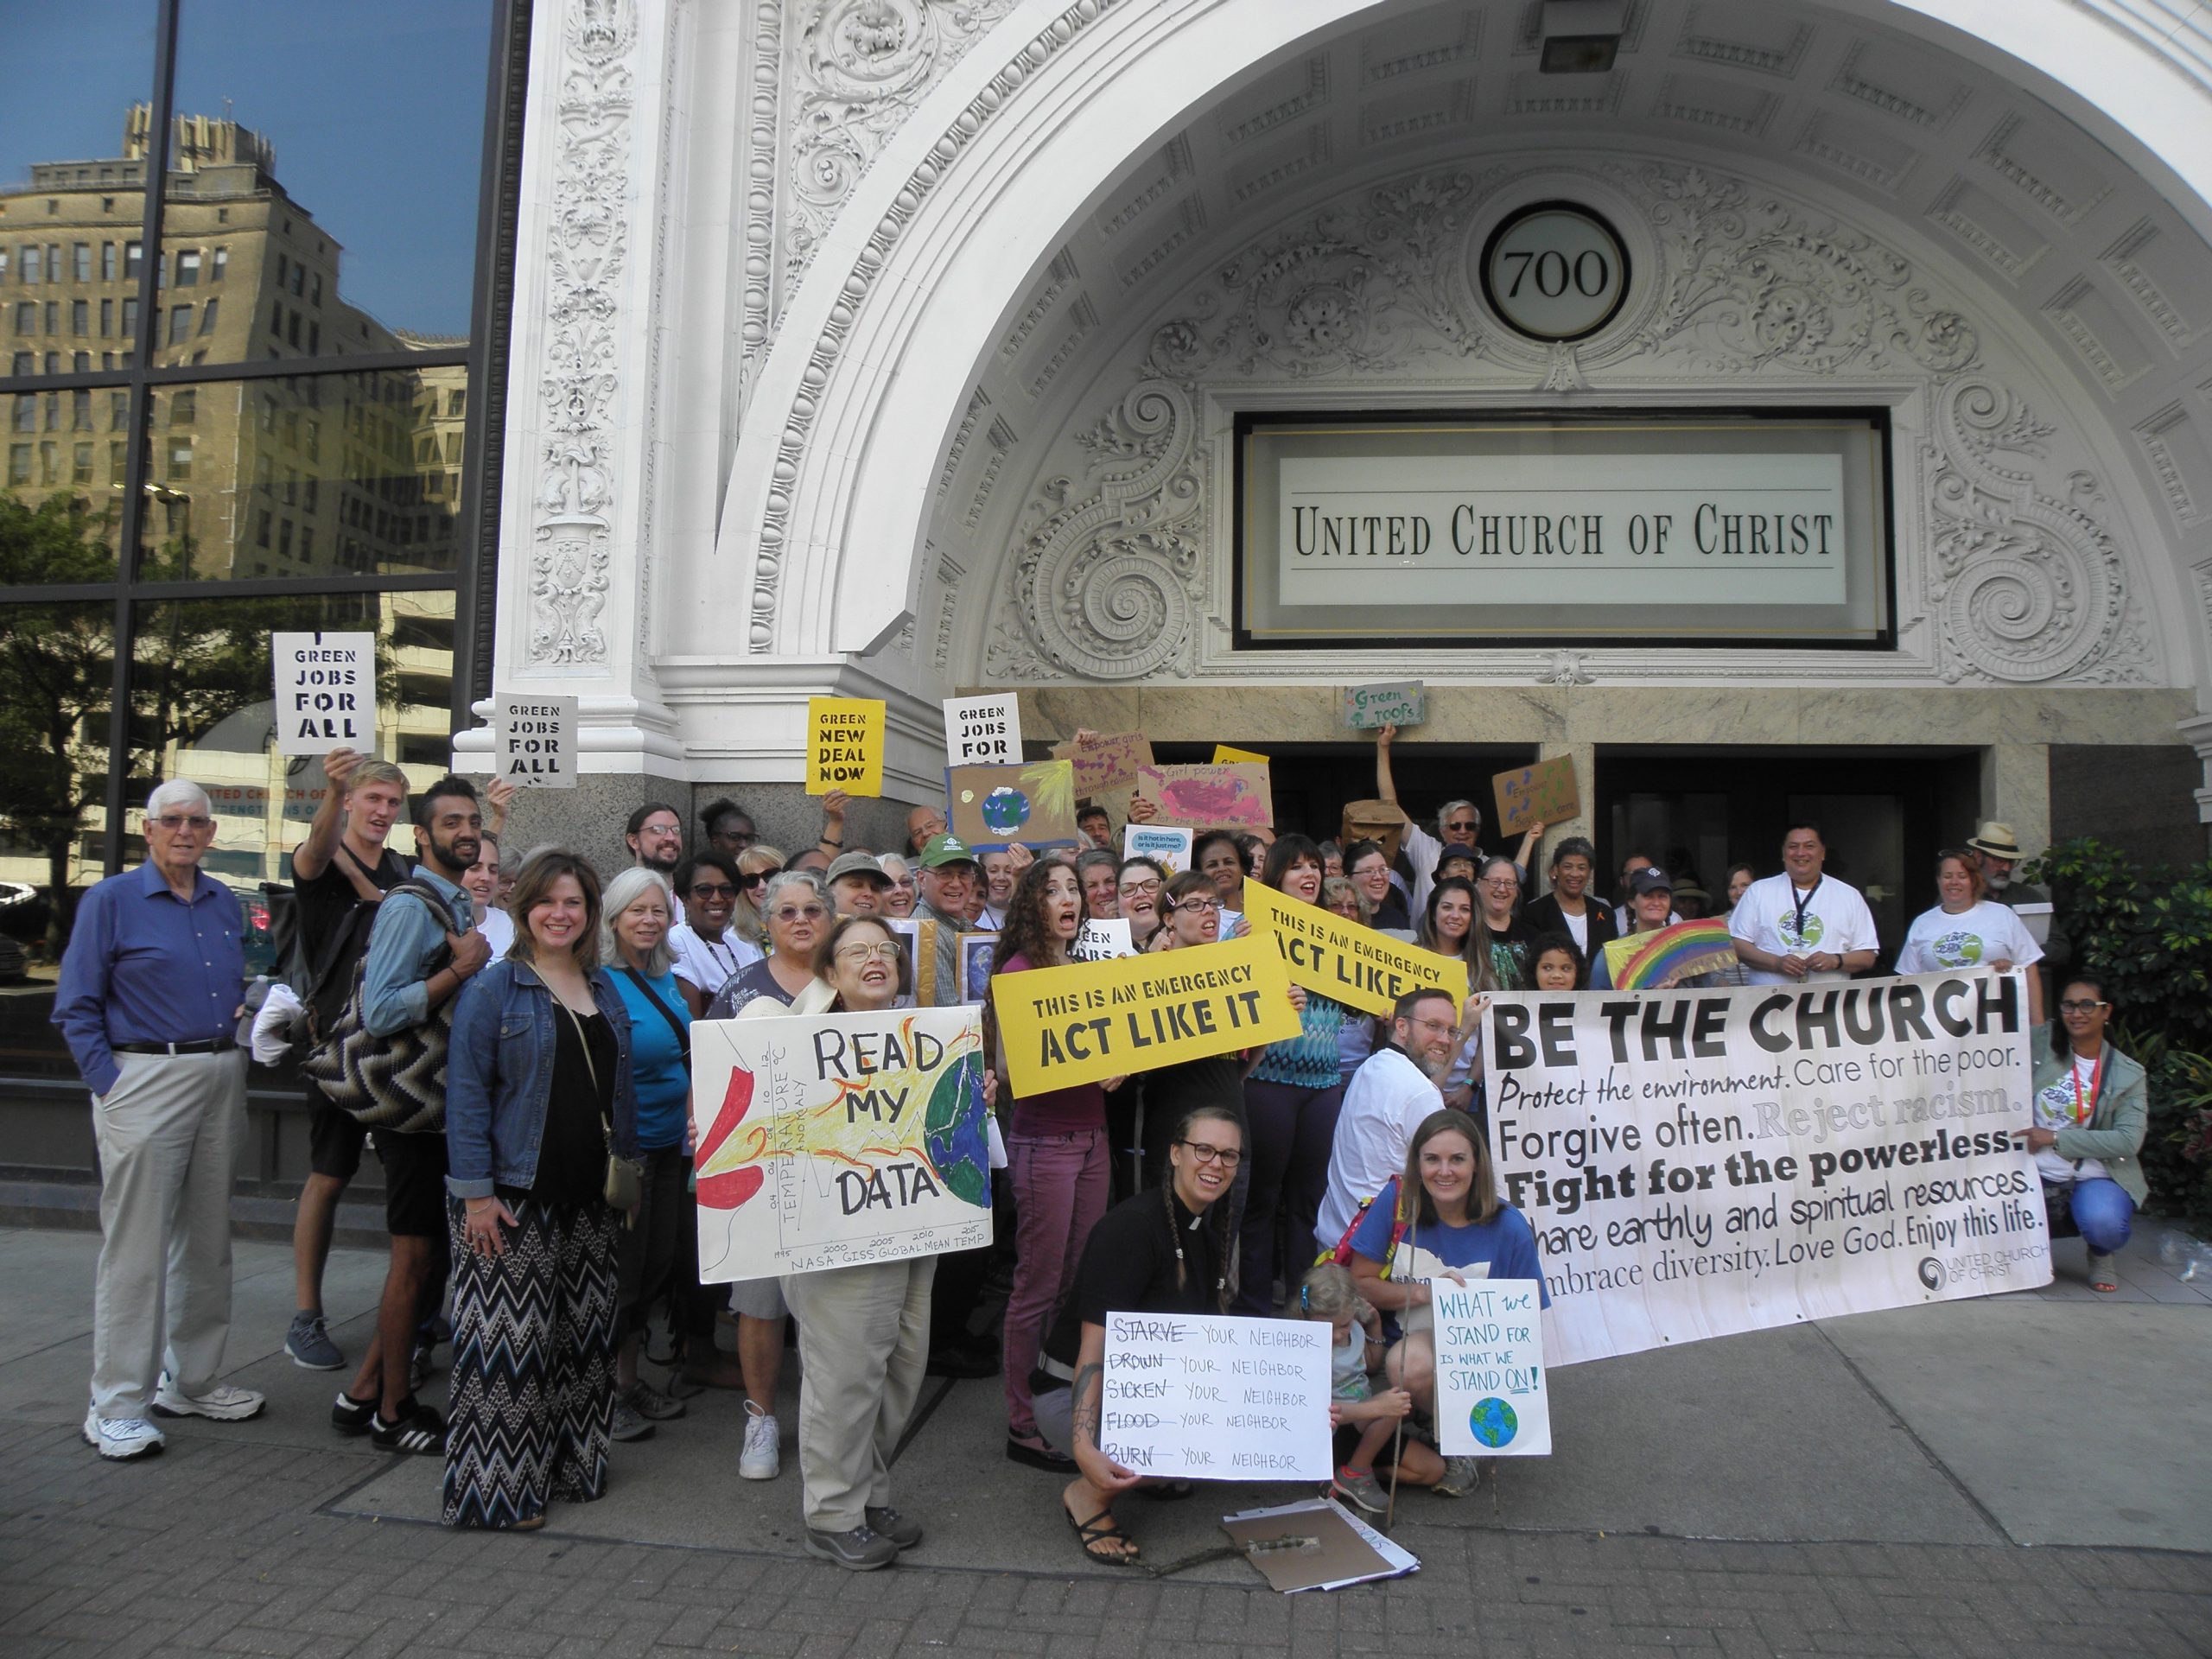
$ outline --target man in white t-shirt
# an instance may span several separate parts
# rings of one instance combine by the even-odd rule
[[[1857,888],[1824,874],[1825,843],[1817,825],[1802,823],[1788,829],[1783,847],[1783,874],[1753,882],[1731,914],[1730,929],[1751,984],[1841,981],[1873,965],[1878,940],[1872,912]]]
[[[1402,1174],[1412,1135],[1421,1122],[1444,1104],[1436,1079],[1451,1062],[1459,1011],[1450,995],[1440,990],[1410,992],[1395,1005],[1389,1040],[1359,1066],[1347,1088],[1335,1126],[1327,1183],[1314,1232],[1320,1249],[1332,1250],[1351,1226],[1361,1205],[1379,1194],[1392,1176]]]

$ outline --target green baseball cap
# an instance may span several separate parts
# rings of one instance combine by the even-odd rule
[[[931,836],[925,843],[918,859],[920,868],[935,869],[962,862],[976,863],[976,856],[965,842],[948,832]]]

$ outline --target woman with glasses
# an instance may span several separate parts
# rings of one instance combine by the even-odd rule
[[[1249,1317],[1266,1317],[1273,1313],[1276,1234],[1279,1222],[1287,1238],[1301,1242],[1311,1235],[1327,1179],[1330,1153],[1344,1090],[1338,1038],[1352,1012],[1330,997],[1294,986],[1293,998],[1300,1011],[1300,1033],[1267,1046],[1243,1084],[1249,1157],[1240,1230],[1243,1281],[1236,1311]],[[1260,880],[1296,903],[1318,906],[1325,874],[1319,848],[1302,834],[1277,838],[1268,850]],[[1286,1282],[1294,1286],[1298,1274],[1286,1272]]]
[[[1344,849],[1344,860],[1346,876],[1359,889],[1368,904],[1370,913],[1366,925],[1382,931],[1402,933],[1411,931],[1412,922],[1403,897],[1392,881],[1390,860],[1380,843],[1369,839],[1353,842]]]
[[[1173,1126],[1193,1111],[1206,1109],[1225,1112],[1243,1124],[1244,1081],[1262,1051],[1256,1049],[1202,1057],[1135,1074],[1141,1090],[1138,1132],[1142,1187],[1151,1189],[1166,1179],[1166,1153]],[[1218,942],[1221,907],[1217,892],[1211,878],[1193,870],[1172,878],[1158,902],[1161,919],[1152,948],[1162,951],[1194,948]]]
[[[1529,945],[1535,936],[1534,930],[1516,913],[1522,888],[1522,870],[1512,860],[1498,855],[1481,859],[1474,884],[1478,903],[1475,930],[1480,942],[1473,988],[1483,991],[1527,989],[1529,982]]]
[[[676,871],[675,890],[685,918],[670,930],[666,943],[673,957],[673,970],[693,1016],[702,1016],[723,986],[741,970],[762,959],[762,950],[737,933],[734,925],[741,881],[734,861],[718,851],[706,850],[685,861]]]
[[[1065,1294],[1090,1230],[1109,1205],[1111,1154],[1105,1127],[1105,1092],[1122,1078],[1014,1098],[1007,1140],[1007,1171],[1016,1211],[1015,1260],[1003,1329],[1004,1382],[1008,1416],[1007,1457],[1037,1468],[1065,1469],[1066,1454],[1051,1451],[1039,1434],[1031,1403],[1030,1376],[1042,1335]],[[994,952],[994,976],[1065,965],[1084,921],[1083,897],[1075,870],[1053,859],[1032,864],[1015,887]]]
[[[1166,868],[1152,858],[1141,856],[1123,860],[1119,867],[1116,888],[1118,914],[1130,922],[1133,945],[1139,950],[1158,948],[1162,934],[1162,900],[1169,878]]]
[[[766,925],[768,956],[741,969],[713,999],[707,1018],[738,1018],[754,1001],[766,997],[774,1005],[765,1013],[817,1014],[825,1010],[831,994],[813,972],[814,956],[833,912],[818,879],[810,872],[779,872],[762,883],[760,908]]]
[[[1144,1478],[1101,1451],[1103,1350],[1107,1319],[1113,1313],[1212,1315],[1226,1312],[1235,1294],[1237,1267],[1228,1196],[1243,1159],[1243,1131],[1233,1109],[1204,1106],[1176,1122],[1166,1153],[1168,1179],[1156,1190],[1141,1192],[1116,1205],[1093,1228],[1067,1297],[1042,1347],[1034,1379],[1034,1416],[1045,1445],[1073,1464],[1075,1477],[1060,1494],[1063,1510],[1085,1555],[1104,1566],[1128,1566],[1137,1560],[1139,1548],[1121,1529],[1112,1510],[1116,1497],[1142,1484]]]
[[[1446,956],[1456,957],[1466,963],[1471,992],[1454,1044],[1454,1057],[1440,1086],[1446,1106],[1471,1113],[1478,1109],[1481,1034],[1478,1007],[1486,1001],[1485,974],[1496,979],[1491,957],[1477,921],[1479,902],[1474,885],[1459,877],[1446,877],[1432,887],[1416,937],[1422,948]]]
[[[1534,1233],[1524,1217],[1499,1197],[1484,1138],[1472,1128],[1465,1115],[1448,1108],[1427,1116],[1414,1132],[1402,1173],[1370,1205],[1350,1238],[1351,1275],[1360,1294],[1383,1314],[1391,1344],[1383,1364],[1389,1383],[1409,1390],[1418,1408],[1433,1420],[1435,1398],[1433,1286],[1440,1278],[1464,1287],[1470,1276],[1536,1281],[1542,1306],[1550,1303]],[[1478,1467],[1471,1456],[1446,1459],[1446,1474],[1431,1488],[1440,1496],[1458,1497],[1474,1488]]]
[[[736,856],[736,899],[730,925],[741,938],[764,952],[770,947],[761,906],[762,893],[767,881],[784,870],[787,859],[779,849],[757,842]]]
[[[882,908],[885,914],[902,919],[911,917],[918,895],[917,880],[912,866],[906,857],[895,853],[878,855],[878,864],[893,885],[885,897]]]
[[[2148,1127],[2145,1069],[2111,1044],[2107,1028],[2113,1011],[2102,978],[2090,973],[2069,979],[2060,994],[2058,1029],[2037,1024],[2031,1039],[2033,1126],[2024,1132],[2025,1148],[2034,1155],[2053,1236],[2079,1233],[2088,1249],[2088,1282],[2094,1291],[2110,1294],[2120,1287],[2113,1259],[2131,1236],[2133,1215],[2147,1201],[2148,1187],[2138,1158]]]
[[[1338,1033],[1339,1079],[1348,1086],[1352,1075],[1372,1052],[1378,1021],[1373,1017],[1348,1007]],[[1370,911],[1365,893],[1346,875],[1325,876],[1320,900],[1322,907],[1342,918],[1362,925],[1370,925]]]
[[[1987,968],[2005,970],[2041,962],[2044,953],[2012,909],[1986,899],[1986,880],[1978,858],[1969,851],[1953,849],[1939,853],[1936,872],[1939,905],[1915,918],[1896,959],[1896,972],[1909,975]],[[2041,1028],[2046,1024],[2040,972],[2024,974],[2030,1025]]]

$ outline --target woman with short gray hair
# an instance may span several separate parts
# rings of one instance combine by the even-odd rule
[[[785,871],[769,877],[759,901],[769,955],[762,961],[747,966],[726,983],[711,1005],[707,1017],[715,1020],[737,1017],[754,1001],[766,997],[782,1006],[768,1012],[816,1013],[827,1007],[830,995],[815,976],[812,962],[833,913],[820,878],[810,871]]]

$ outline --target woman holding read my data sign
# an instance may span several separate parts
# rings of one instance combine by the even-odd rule
[[[1433,1281],[1441,1278],[1464,1287],[1471,1277],[1537,1281],[1542,1306],[1550,1306],[1535,1236],[1524,1217],[1499,1196],[1489,1154],[1464,1113],[1446,1107],[1423,1119],[1410,1141],[1405,1171],[1369,1205],[1348,1239],[1351,1273],[1361,1295],[1384,1313],[1392,1341],[1383,1368],[1391,1385],[1409,1390],[1418,1408],[1434,1419],[1435,1362],[1432,1308]],[[1461,1497],[1477,1483],[1477,1463],[1472,1457],[1453,1457],[1433,1490],[1446,1497]]]
[[[2106,1033],[2112,1009],[2103,982],[2093,975],[2069,980],[2059,995],[2057,1028],[2041,1024],[2032,1028],[2033,1126],[2024,1132],[2025,1148],[2035,1156],[2053,1235],[2078,1231],[2088,1249],[2088,1281],[2093,1290],[2110,1294],[2119,1289],[2112,1259],[2130,1236],[2133,1216],[2147,1198],[2147,1184],[2138,1159],[2148,1122],[2145,1068],[2112,1046]]]

